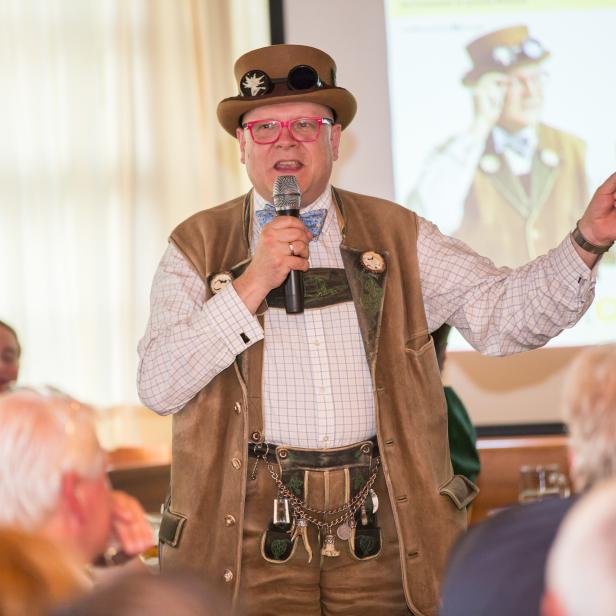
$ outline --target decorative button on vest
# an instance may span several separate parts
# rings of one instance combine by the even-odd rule
[[[220,292],[233,280],[233,276],[231,272],[223,272],[215,274],[211,279],[209,283],[210,289],[212,293],[216,294]]]
[[[372,251],[367,251],[362,254],[360,258],[360,262],[363,269],[369,272],[379,273],[383,273],[386,268],[385,260],[379,253]]]
[[[228,514],[224,516],[224,520],[225,526],[230,527],[235,525],[236,524],[236,520],[234,516],[230,514]]]

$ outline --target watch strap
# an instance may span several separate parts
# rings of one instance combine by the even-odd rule
[[[579,220],[571,234],[572,238],[576,244],[586,251],[591,253],[600,255],[606,252],[611,248],[614,243],[613,240],[610,244],[604,245],[597,245],[590,242],[584,237],[579,228]]]

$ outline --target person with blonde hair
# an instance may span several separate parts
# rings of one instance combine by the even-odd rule
[[[616,479],[612,478],[597,485],[574,506],[562,524],[549,554],[546,572],[546,591],[542,604],[542,616],[613,616],[616,612]]]
[[[580,355],[569,370],[565,392],[564,417],[569,429],[570,441],[570,472],[577,491],[585,490],[601,479],[616,476],[616,343],[591,348]]]
[[[87,588],[86,580],[78,565],[67,552],[50,539],[12,528],[0,528],[0,615],[5,616],[45,616],[50,610],[71,600]]]
[[[137,555],[152,545],[152,534],[141,507],[135,499],[124,493],[111,491],[106,472],[106,457],[97,439],[92,409],[58,393],[39,393],[32,390],[17,390],[0,396],[0,526],[10,526],[41,534],[57,542],[84,564],[89,563],[105,552],[112,542],[127,555]]]

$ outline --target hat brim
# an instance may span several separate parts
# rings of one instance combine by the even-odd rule
[[[249,98],[242,96],[230,97],[220,102],[217,108],[217,116],[220,123],[227,133],[235,137],[237,128],[239,128],[242,116],[253,109],[267,105],[271,105],[285,103],[304,102],[320,104],[329,107],[334,111],[336,123],[341,124],[343,130],[350,124],[356,113],[357,105],[355,98],[348,90],[338,87],[325,87],[319,89],[282,94],[271,94],[253,98]]]
[[[508,67],[504,67],[495,64],[477,65],[473,67],[470,71],[466,73],[462,79],[463,86],[471,86],[475,85],[481,76],[489,72],[494,72],[507,73],[511,70],[521,66],[525,66],[540,63],[547,59],[550,55],[550,51],[544,51],[542,55],[535,59],[526,59],[515,63]]]

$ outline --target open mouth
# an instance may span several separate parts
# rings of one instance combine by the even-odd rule
[[[275,163],[274,168],[277,172],[291,174],[300,170],[304,165],[300,161],[296,160],[283,160]]]

